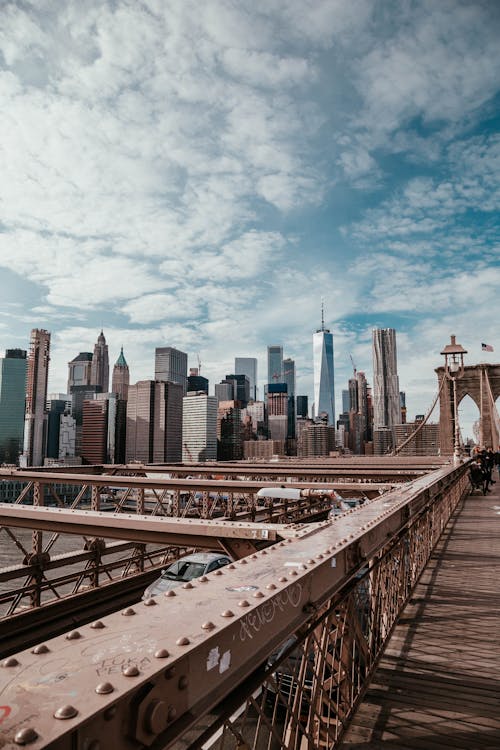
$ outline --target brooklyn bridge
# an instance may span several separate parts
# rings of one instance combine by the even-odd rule
[[[446,447],[440,456],[347,457],[262,463],[98,466],[48,470],[0,469],[1,488],[10,488],[9,502],[1,502],[0,637],[0,746],[79,750],[159,748],[247,749],[382,748],[496,748],[500,747],[498,612],[500,557],[500,481],[486,494],[470,485],[470,460],[457,444],[456,393],[440,385],[441,425]],[[151,597],[143,592],[170,563],[194,551],[219,551],[227,562]],[[486,399],[482,434],[498,441],[497,372],[475,369],[462,391]]]

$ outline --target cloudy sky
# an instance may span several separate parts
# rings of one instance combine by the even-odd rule
[[[493,0],[167,0],[1,0],[0,13],[0,349],[28,346],[31,327],[52,331],[51,392],[66,390],[67,362],[79,352],[91,350],[102,326],[114,361],[123,345],[133,381],[153,376],[155,346],[171,345],[188,352],[190,367],[200,362],[212,385],[233,370],[234,356],[258,356],[260,384],[266,380],[266,345],[280,343],[297,364],[297,391],[312,396],[312,333],[320,324],[323,298],[326,325],[334,332],[337,402],[352,370],[351,359],[372,381],[371,329],[391,326],[397,330],[400,387],[406,391],[409,416],[427,411],[436,390],[435,369],[452,332],[468,351],[467,362],[499,361],[499,338],[500,56],[500,4]],[[495,346],[495,354],[481,353],[481,341]]]

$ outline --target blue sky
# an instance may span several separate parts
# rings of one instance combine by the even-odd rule
[[[372,381],[371,329],[390,326],[397,329],[399,384],[407,394],[409,416],[427,411],[436,389],[435,369],[452,332],[468,351],[467,362],[498,361],[500,114],[500,7],[496,0],[379,0],[204,0],[112,0],[4,2],[0,13],[0,348],[27,347],[32,326],[52,331],[51,391],[65,391],[68,361],[80,351],[91,350],[102,325],[114,361],[123,345],[133,381],[153,376],[154,346],[171,345],[188,352],[190,367],[201,357],[202,373],[214,383],[233,370],[234,356],[258,356],[261,384],[265,381],[266,345],[280,343],[297,364],[297,390],[312,397],[312,333],[320,324],[323,298],[326,324],[334,332],[337,402],[351,372],[350,355]],[[495,354],[481,353],[481,341],[494,345]]]

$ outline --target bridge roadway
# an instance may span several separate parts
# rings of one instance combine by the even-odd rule
[[[500,747],[500,479],[495,472],[496,483],[486,497],[475,493],[466,498],[448,524],[390,638],[361,705],[356,712],[341,746],[345,750],[496,750]]]

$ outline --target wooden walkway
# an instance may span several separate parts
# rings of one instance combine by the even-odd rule
[[[500,480],[495,470],[493,492],[484,496],[475,494],[466,498],[450,521],[424,573],[389,642],[365,697],[356,714],[341,746],[345,750],[459,750],[500,750]]]

